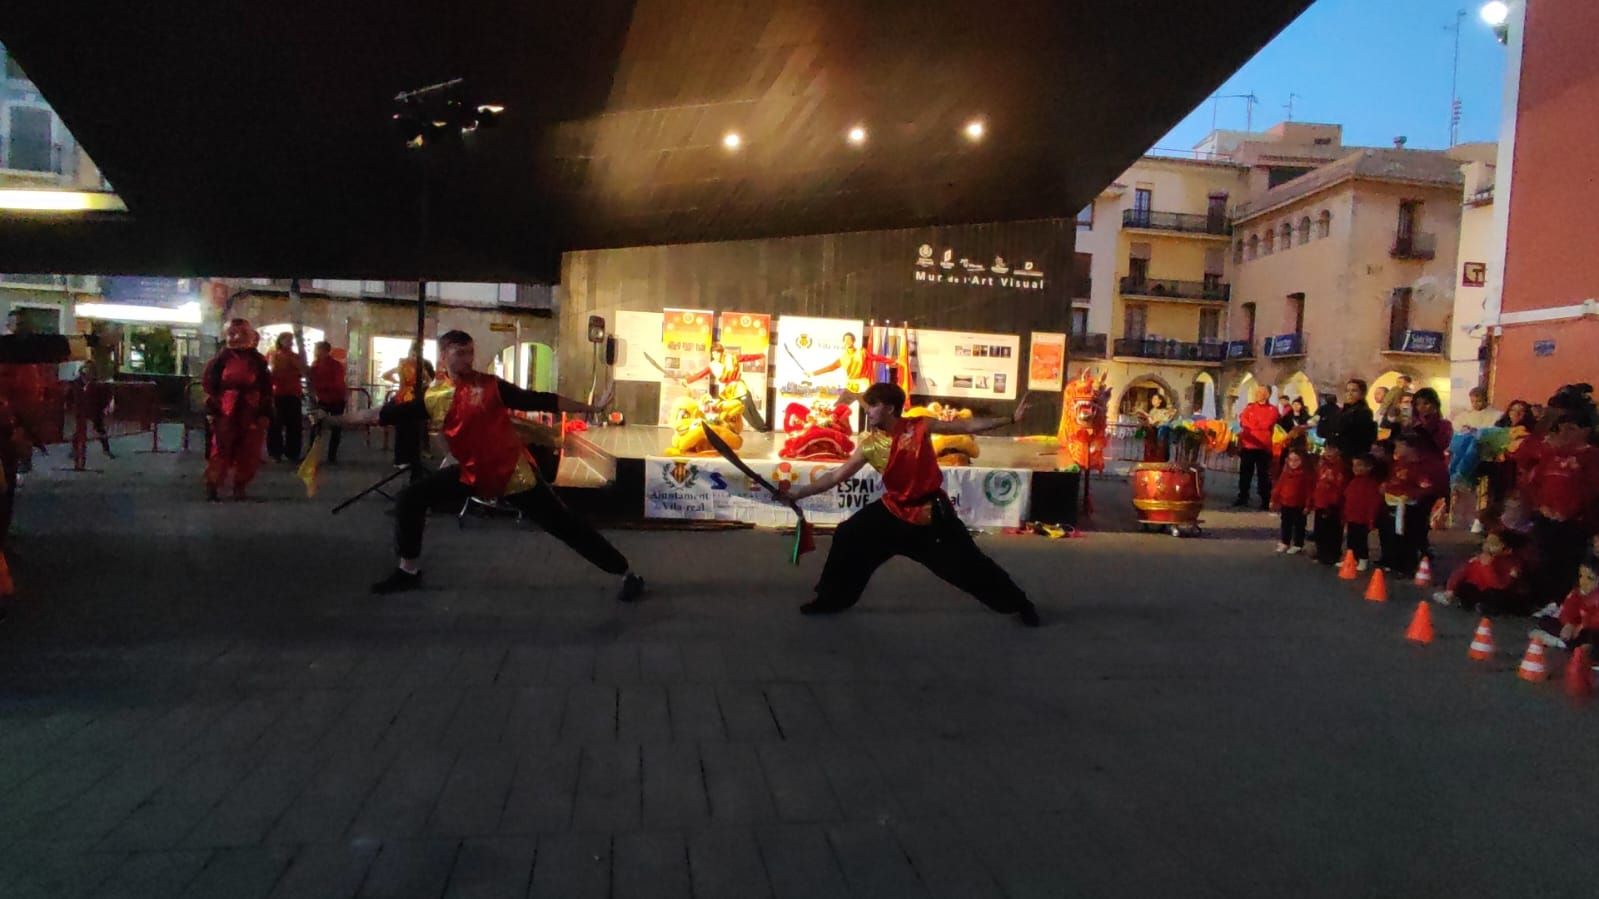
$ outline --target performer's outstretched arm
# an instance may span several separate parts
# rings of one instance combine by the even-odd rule
[[[933,420],[929,422],[929,432],[935,434],[973,434],[1020,422],[1024,415],[1029,401],[1028,395],[1024,394],[1010,417],[988,417],[949,421]]]
[[[604,393],[591,404],[553,393],[525,390],[500,379],[498,383],[502,404],[510,409],[518,411],[584,413],[601,412],[610,405],[614,392],[614,384],[608,387]]]
[[[867,461],[863,451],[858,447],[844,464],[830,470],[807,485],[782,491],[782,496],[793,502],[831,490],[860,471]]]

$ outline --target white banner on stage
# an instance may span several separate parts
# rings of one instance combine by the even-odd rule
[[[1020,339],[1019,335],[916,329],[917,355],[915,393],[927,396],[1011,400],[1017,396]]]
[[[613,320],[613,334],[617,338],[618,352],[612,375],[616,381],[660,382],[663,376],[661,371],[649,362],[646,354],[658,361],[665,355],[662,351],[662,313],[621,310],[615,313]]]
[[[798,402],[808,407],[818,399],[833,400],[846,385],[846,372],[840,363],[847,334],[859,349],[863,330],[861,321],[787,316],[778,319],[775,337],[778,344],[774,365],[776,398],[770,417],[777,429],[789,403]],[[809,372],[836,366],[834,370],[812,377]]]
[[[716,457],[648,457],[645,461],[645,514],[647,518],[735,521],[774,527],[793,525],[794,515],[785,507],[772,501],[767,493],[726,460]],[[1019,469],[952,467],[943,470],[945,488],[961,517],[969,526],[992,528],[1020,526],[1030,505],[1031,471]],[[833,491],[808,498],[801,503],[809,520],[818,524],[837,524],[882,494],[881,480],[875,471],[867,467]],[[746,460],[756,472],[771,481],[810,482],[839,463],[778,460]]]

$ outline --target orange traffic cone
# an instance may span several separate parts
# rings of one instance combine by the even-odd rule
[[[1352,550],[1347,549],[1343,558],[1338,571],[1338,578],[1345,580],[1353,580],[1357,579],[1357,563]]]
[[[1519,667],[1518,676],[1522,680],[1530,682],[1542,682],[1547,679],[1546,656],[1544,644],[1535,638],[1529,641],[1528,647]]]
[[[1485,617],[1480,620],[1468,651],[1468,658],[1477,661],[1489,660],[1494,655],[1494,647],[1490,619]]]
[[[1432,574],[1429,561],[1425,556],[1423,556],[1417,569],[1414,580],[1415,585],[1419,587],[1424,587],[1429,586],[1432,582]]]
[[[1565,691],[1567,695],[1576,698],[1586,698],[1592,695],[1595,688],[1589,646],[1583,645],[1572,653],[1565,672]]]
[[[1424,600],[1419,602],[1405,636],[1408,641],[1421,645],[1430,644],[1434,638],[1434,631],[1428,603]]]
[[[1388,593],[1383,571],[1379,568],[1373,570],[1371,579],[1365,592],[1364,597],[1367,601],[1380,603],[1388,601]]]

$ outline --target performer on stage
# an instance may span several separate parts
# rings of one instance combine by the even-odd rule
[[[858,511],[837,528],[813,600],[800,608],[804,614],[823,614],[843,611],[856,604],[875,569],[898,554],[919,562],[941,578],[972,595],[996,612],[1017,615],[1022,623],[1033,628],[1040,624],[1037,609],[1007,573],[979,549],[942,488],[943,478],[931,440],[932,434],[973,434],[1021,421],[1028,401],[1023,396],[1011,418],[975,418],[947,421],[931,418],[906,419],[900,415],[907,397],[898,385],[877,382],[862,395],[869,428],[848,460],[805,486],[782,490],[786,497],[795,501],[833,489],[870,463],[881,475],[885,495]]]
[[[233,471],[233,495],[236,500],[247,499],[246,490],[259,468],[263,442],[271,413],[273,400],[272,379],[266,360],[256,348],[260,336],[246,319],[238,318],[230,321],[224,333],[225,347],[207,364],[202,377],[206,398],[206,413],[210,421],[213,443],[204,478],[208,500],[216,501],[229,471]]]
[[[374,593],[385,594],[414,589],[421,584],[420,558],[426,511],[437,503],[462,504],[470,494],[485,499],[501,499],[516,507],[600,569],[623,578],[618,598],[625,602],[637,599],[644,589],[644,579],[631,572],[627,559],[588,523],[570,511],[537,472],[530,454],[514,429],[508,411],[596,412],[609,403],[609,393],[594,406],[554,394],[526,391],[492,375],[475,371],[475,344],[468,334],[454,329],[439,337],[440,358],[448,375],[428,388],[421,402],[390,402],[380,408],[318,418],[334,426],[390,425],[405,421],[435,423],[448,443],[453,463],[407,486],[398,496],[396,514],[397,570],[371,587]]]
[[[858,349],[855,334],[847,333],[842,336],[843,346],[838,359],[819,369],[807,373],[808,377],[813,377],[842,369],[847,380],[846,391],[858,395],[866,390],[871,382],[867,369],[869,365],[880,364],[898,367],[898,360]]]
[[[748,385],[742,378],[744,363],[765,360],[765,354],[728,354],[720,341],[711,345],[711,357],[708,365],[700,371],[682,378],[680,382],[684,387],[708,377],[712,379],[717,396],[724,400],[738,400],[743,403],[746,415],[758,430],[765,430],[764,419],[760,414]]]

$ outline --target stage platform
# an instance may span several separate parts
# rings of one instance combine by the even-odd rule
[[[598,427],[568,435],[556,485],[573,490],[605,488],[609,500],[603,504],[609,517],[644,518],[645,459],[664,456],[673,432],[667,427],[630,425],[618,427]],[[1028,519],[1074,525],[1081,482],[1079,473],[1058,471],[1059,455],[1050,447],[1003,437],[976,437],[980,453],[969,467],[973,469],[1015,470],[1031,472],[1031,508]],[[776,452],[787,435],[746,431],[739,456],[756,468],[781,461]]]

